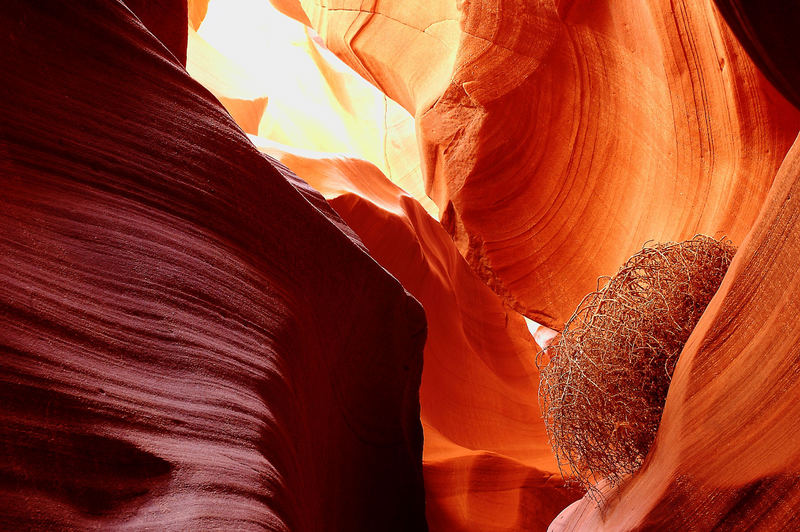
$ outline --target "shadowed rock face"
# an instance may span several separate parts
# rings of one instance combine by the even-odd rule
[[[794,11],[721,0],[686,1],[381,2],[272,0],[282,11],[316,28],[330,49],[415,116],[426,191],[441,209],[443,227],[365,161],[271,151],[330,200],[253,146],[214,97],[184,72],[187,20],[196,31],[209,9],[208,1],[11,2],[0,13],[0,271],[0,529],[125,529],[414,530],[441,530],[509,531],[543,529],[576,495],[564,490],[547,446],[536,403],[534,347],[516,310],[558,328],[600,274],[612,273],[644,240],[682,240],[697,232],[726,233],[741,246],[727,276],[680,357],[655,443],[640,472],[605,494],[602,511],[588,498],[570,505],[550,526],[555,530],[800,528],[798,370],[800,145],[785,155],[800,126],[800,115],[757,71],[757,63],[787,99],[797,102]],[[215,92],[247,133],[264,134],[268,95],[231,94]],[[384,159],[402,179],[414,177],[418,162],[403,128],[396,158],[387,154],[388,111],[383,111]],[[306,36],[337,102],[357,93]],[[308,119],[294,132],[300,140],[314,124]],[[352,105],[351,122],[369,115]],[[210,77],[234,68],[220,63]]]
[[[426,326],[420,305],[364,252],[363,246],[315,191],[295,187],[258,153],[214,98],[189,77],[167,49],[119,2],[9,2],[0,11],[0,66],[5,76],[0,88],[0,414],[0,529],[126,528],[130,529],[425,530],[418,391]]]
[[[800,42],[800,36],[797,31],[800,20],[800,4],[775,0],[755,2],[743,2],[739,0],[715,0],[716,5],[747,52],[767,77],[784,96],[797,107],[800,107],[800,56],[797,52]]]
[[[800,116],[757,70],[710,1],[528,2],[469,1],[424,3],[416,10],[396,2],[365,3],[346,0],[333,4],[318,1],[298,2],[329,48],[416,116],[427,190],[439,206],[443,222],[476,272],[513,307],[539,323],[559,329],[583,296],[594,289],[597,277],[614,271],[647,240],[682,241],[699,232],[741,241],[754,221],[782,159],[798,130]],[[286,0],[276,4],[290,12]]]
[[[392,273],[424,306],[429,326],[420,394],[421,416],[426,438],[423,455],[427,519],[432,530],[518,531],[544,529],[562,508],[580,494],[565,489],[545,434],[536,398],[535,346],[522,317],[504,307],[500,299],[472,273],[445,230],[414,199],[386,179],[376,167],[364,161],[347,158],[280,151],[273,147],[264,150],[278,158],[322,193],[367,246],[371,255]]]
[[[187,35],[186,22],[189,15],[189,6],[186,0],[126,0],[125,4],[141,21],[144,25],[161,43],[165,45],[181,64],[186,65],[187,47]],[[199,2],[192,2],[195,12],[199,11],[201,7]]]

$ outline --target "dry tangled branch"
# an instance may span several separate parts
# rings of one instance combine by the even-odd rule
[[[722,280],[736,250],[730,242],[699,235],[687,241],[646,247],[628,260],[614,277],[605,279],[607,284],[585,298],[565,326],[562,333],[543,355],[551,360],[541,368],[540,401],[549,437],[563,474],[589,490],[603,478],[613,484],[639,468],[655,437],[672,375],[679,353]]]

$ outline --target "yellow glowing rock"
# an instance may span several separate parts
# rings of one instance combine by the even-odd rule
[[[300,149],[340,154],[369,161],[378,166],[384,174],[411,194],[435,217],[439,212],[424,190],[413,117],[337,58],[302,24],[287,17],[265,2],[249,0],[212,1],[196,32],[189,28],[188,72],[217,96],[246,132]]]

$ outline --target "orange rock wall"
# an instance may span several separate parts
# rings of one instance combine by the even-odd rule
[[[408,9],[395,2],[273,2],[291,16],[311,24],[339,57],[416,116],[427,193],[440,205],[443,223],[480,277],[516,309],[549,326],[559,327],[599,275],[611,273],[646,240],[681,240],[701,231],[741,242],[751,228],[773,182],[774,175],[799,126],[798,114],[758,71],[711,2],[570,2],[499,5],[489,2],[439,3],[426,9]],[[415,222],[411,200],[392,200],[376,172],[359,162],[284,154],[283,159],[324,193],[367,243],[371,253],[425,305],[431,325],[421,397],[426,436],[425,463],[429,522],[434,529],[510,530],[544,526],[531,515],[550,515],[542,501],[556,498],[517,466],[510,442],[523,446],[544,440],[499,422],[485,423],[476,415],[461,418],[476,408],[497,414],[505,408],[488,393],[474,403],[463,392],[491,379],[491,371],[460,363],[461,375],[446,368],[460,359],[452,334],[443,335],[459,319],[437,289],[423,283],[429,263],[416,257],[414,241],[427,250],[436,235]],[[733,525],[741,512],[781,515],[786,509],[765,509],[766,497],[752,499],[731,485],[712,491],[688,469],[678,482],[653,492],[658,508],[643,516],[630,509],[636,496],[619,504],[634,516],[629,521],[602,521],[586,501],[574,505],[568,527],[664,526],[671,522]],[[750,491],[787,493],[791,480],[750,481]],[[485,343],[464,359],[503,359]],[[454,292],[464,291],[470,283],[450,275]]]
[[[587,497],[569,506],[551,523],[552,530],[799,528],[798,353],[800,139],[786,155],[800,125],[794,79],[793,20],[731,0],[717,0],[733,32],[710,0],[380,2],[273,0],[274,6],[314,29],[287,49],[323,87],[315,93],[255,50],[218,49],[209,40],[234,10],[224,1],[12,2],[0,12],[0,65],[7,78],[0,88],[0,369],[0,528],[268,528],[274,530],[426,530],[491,531],[542,530],[577,494],[565,491],[546,440],[536,401],[535,347],[521,314],[558,329],[599,275],[611,273],[646,240],[680,240],[698,232],[726,234],[741,246],[727,277],[680,357],[655,446],[641,471],[614,490],[604,486],[602,509]],[[335,63],[331,50],[394,102]],[[219,100],[188,77],[184,64]],[[349,157],[308,152],[312,150],[347,151]],[[745,49],[782,93],[768,84]]]
[[[800,367],[800,275],[797,266],[800,255],[800,233],[796,230],[800,214],[800,142],[796,142],[780,169],[760,216],[738,251],[721,286],[682,352],[672,381],[656,442],[642,470],[617,490],[609,492],[601,512],[592,501],[584,499],[568,508],[553,524],[551,530],[689,529],[796,530],[800,525],[800,483],[800,426],[794,422],[800,416],[798,371]]]
[[[264,151],[278,158],[322,194],[365,244],[372,256],[404,285],[423,305],[428,322],[428,339],[425,347],[420,402],[425,441],[423,456],[428,524],[432,530],[497,531],[544,530],[561,509],[579,494],[565,490],[547,440],[537,402],[538,373],[534,364],[537,349],[522,317],[504,307],[499,297],[475,276],[443,228],[414,199],[390,182],[375,166],[360,160],[332,156],[308,155],[268,148]]]
[[[594,288],[596,277],[611,273],[647,240],[681,240],[700,232],[742,240],[751,226],[800,123],[800,116],[759,73],[710,1],[543,2],[441,1],[417,10],[395,2],[322,2],[307,0],[298,3],[332,51],[416,115],[426,188],[442,212],[442,221],[475,271],[516,309],[537,322],[559,329],[581,298]]]

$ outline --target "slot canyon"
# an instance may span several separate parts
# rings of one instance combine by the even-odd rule
[[[800,44],[800,3],[732,0],[7,0],[0,11],[0,418],[0,530],[203,530],[480,532],[662,530],[799,530],[800,526]],[[652,433],[633,470],[581,484],[563,467],[539,387],[548,356],[558,356],[579,305],[642,249],[697,236],[732,242],[724,267],[675,351]]]

